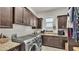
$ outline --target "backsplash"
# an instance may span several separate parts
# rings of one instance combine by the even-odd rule
[[[13,28],[10,29],[6,28],[7,29],[3,28],[0,28],[0,33],[2,33],[10,38],[11,38],[12,33],[13,34],[17,34],[17,36],[21,36],[31,34],[35,31],[35,29],[33,30],[31,26],[27,26],[15,24],[13,24]]]

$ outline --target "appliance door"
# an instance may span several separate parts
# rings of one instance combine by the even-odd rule
[[[35,43],[34,43],[30,46],[29,51],[39,51],[40,50],[37,44]]]
[[[42,38],[41,37],[37,37],[36,40],[36,42],[40,48],[42,45]]]

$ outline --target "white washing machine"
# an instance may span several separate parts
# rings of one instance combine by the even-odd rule
[[[24,51],[40,51],[42,46],[42,41],[40,40],[42,40],[40,36],[41,35],[33,36],[34,37],[28,36],[24,36],[17,38],[17,36],[15,35],[12,36],[12,41],[14,42],[23,43],[21,47],[21,50]]]
[[[42,39],[41,35],[37,35],[35,39],[35,41],[37,44],[39,49],[42,50]]]
[[[40,51],[39,47],[36,42],[35,39],[37,37],[27,40],[24,41],[25,45],[25,50],[28,51]]]

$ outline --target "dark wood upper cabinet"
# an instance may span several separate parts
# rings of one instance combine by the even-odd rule
[[[12,24],[15,23],[13,24],[18,24],[22,25],[31,26],[37,28],[41,28],[41,20],[37,20],[40,19],[34,15],[28,8],[24,7],[0,7],[0,28],[12,28]]]
[[[14,14],[15,20],[14,24],[15,23],[18,24],[22,24],[23,22],[23,8],[21,7],[16,7],[14,8],[15,12],[14,10],[15,14],[14,12],[15,16]]]
[[[30,13],[30,25],[33,26],[34,24],[34,22],[33,17],[34,17],[32,13]]]
[[[31,11],[24,7],[16,7],[14,8],[15,12],[14,10],[15,13],[14,14],[15,18],[14,16],[15,22],[13,23],[20,24],[28,26],[31,26],[37,28],[41,28],[41,20],[37,20],[40,19],[36,17]]]
[[[38,19],[37,22],[37,28],[40,29],[42,28],[42,22],[43,18],[36,18]]]
[[[0,28],[12,28],[13,15],[13,8],[11,7],[0,7]]]
[[[28,26],[34,26],[34,17],[31,11],[30,12],[27,8],[23,7],[24,8],[20,7],[15,7],[15,22],[13,23],[20,24]]]
[[[23,24],[29,26],[30,26],[30,14],[26,8],[24,8],[23,11]]]
[[[33,26],[37,27],[37,17],[35,15],[33,18]]]
[[[66,29],[67,21],[67,15],[60,15],[62,16],[57,16],[58,20],[58,29]]]

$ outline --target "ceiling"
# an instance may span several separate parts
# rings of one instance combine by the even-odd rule
[[[64,8],[62,7],[31,7],[32,10],[37,13],[43,12],[50,11],[61,8]]]

